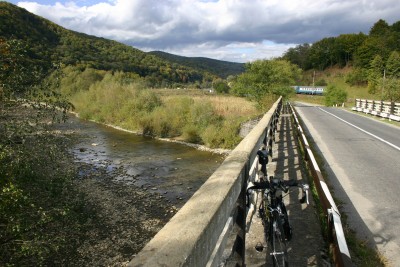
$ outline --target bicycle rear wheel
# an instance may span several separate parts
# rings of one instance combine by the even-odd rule
[[[273,264],[274,267],[287,267],[289,266],[288,262],[287,247],[284,231],[282,224],[280,220],[279,215],[277,216],[273,216],[275,217],[273,222],[272,223],[271,231],[272,230],[270,238],[271,243],[271,247],[270,254]]]

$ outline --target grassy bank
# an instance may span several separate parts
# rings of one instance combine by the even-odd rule
[[[72,96],[71,100],[80,116],[85,119],[89,119],[121,127],[125,129],[140,132],[147,135],[165,138],[172,138],[192,143],[203,144],[211,148],[234,148],[240,140],[239,134],[240,124],[245,121],[260,115],[261,111],[257,109],[254,103],[238,97],[217,95],[208,93],[202,90],[194,89],[146,89],[135,83],[123,84],[117,81],[105,79],[93,85],[86,91],[80,91]]]

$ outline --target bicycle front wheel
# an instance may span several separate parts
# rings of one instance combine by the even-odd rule
[[[274,267],[287,267],[289,266],[288,262],[287,247],[283,226],[280,220],[279,216],[273,216],[275,217],[271,228],[272,232],[270,238],[271,244],[271,248],[270,253],[273,264]]]

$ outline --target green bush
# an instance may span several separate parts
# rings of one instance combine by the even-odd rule
[[[331,85],[327,87],[325,93],[324,92],[325,98],[325,105],[328,106],[339,105],[347,101],[347,93],[343,88],[337,87],[333,85]]]
[[[215,125],[210,125],[202,132],[201,137],[201,138],[206,146],[213,148],[218,147],[223,143],[223,138],[220,134],[220,128]]]
[[[238,134],[239,133],[240,123],[235,121],[225,121],[221,124],[216,124],[210,125],[205,129],[201,135],[203,142],[208,146],[212,148],[224,148],[231,149],[235,147],[239,142],[241,138]]]
[[[183,129],[183,135],[182,133],[183,140],[190,143],[201,144],[203,143],[203,141],[200,135],[200,132],[198,128],[194,125],[190,124],[191,125],[186,125]]]
[[[327,86],[327,83],[325,79],[321,79],[315,82],[315,86]]]
[[[55,264],[53,260],[63,258],[67,255],[74,257],[74,247],[84,234],[85,229],[84,223],[90,215],[81,213],[82,200],[72,186],[73,171],[64,165],[66,155],[56,143],[60,142],[49,136],[40,136],[18,146],[8,147],[0,145],[0,266],[46,266]]]
[[[216,114],[215,110],[213,108],[212,104],[209,102],[195,102],[190,108],[189,122],[198,127],[201,129],[203,129],[212,124],[217,123],[222,120],[222,118]]]
[[[144,115],[139,118],[139,125],[143,134],[143,135],[154,136],[156,131],[155,132],[153,118],[151,115]]]
[[[134,90],[134,93],[136,108],[139,111],[151,112],[152,111],[157,107],[162,105],[162,102],[160,98],[152,91],[144,89],[140,90]]]

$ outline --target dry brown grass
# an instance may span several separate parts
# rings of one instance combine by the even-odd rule
[[[211,103],[213,107],[217,114],[222,116],[226,118],[233,117],[254,117],[260,115],[260,111],[256,109],[255,103],[243,98],[234,96],[224,95],[211,94],[203,90],[195,89],[157,89],[157,93],[163,100],[167,102],[174,98],[178,97],[176,96],[188,97],[192,99],[196,102],[207,102]]]
[[[194,100],[199,102],[204,101],[209,101],[212,105],[217,114],[226,117],[239,117],[237,116],[246,117],[250,117],[258,115],[260,113],[255,106],[255,103],[249,101],[243,98],[231,96],[210,95],[208,96],[197,96],[193,97]]]

